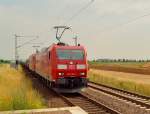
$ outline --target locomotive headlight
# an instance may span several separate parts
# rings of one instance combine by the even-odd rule
[[[61,76],[65,75],[63,74],[65,73],[60,73],[59,71],[58,75]]]
[[[59,73],[57,74],[60,76],[63,74]]]
[[[82,75],[82,76],[86,74],[83,72],[79,74]]]
[[[57,65],[57,69],[67,69],[67,65],[59,64]]]
[[[86,69],[86,66],[83,64],[78,64],[77,67],[77,69]]]

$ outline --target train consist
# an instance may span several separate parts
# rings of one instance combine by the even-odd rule
[[[57,44],[52,44],[50,47],[42,49],[41,51],[31,55],[28,59],[26,65],[27,63],[27,67],[33,72],[37,74],[41,78],[39,79],[44,79],[47,84],[52,88],[60,92],[77,92],[81,90],[83,88],[87,86],[87,73],[88,69],[87,58],[87,53],[84,47],[80,45],[76,46],[70,46],[60,42]]]

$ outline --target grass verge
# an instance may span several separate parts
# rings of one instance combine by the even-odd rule
[[[20,66],[18,71],[12,68],[7,64],[2,64],[4,65],[0,65],[0,111],[9,110],[13,110],[30,109],[42,108],[46,107],[46,106],[43,99],[37,91],[32,88],[32,82],[26,77],[24,72],[23,71],[21,67]]]
[[[144,95],[149,96],[150,96],[150,75],[142,75],[129,73],[125,73],[110,71],[97,70],[91,69],[88,74],[88,77],[90,81],[106,85],[117,88],[125,90],[130,91]]]

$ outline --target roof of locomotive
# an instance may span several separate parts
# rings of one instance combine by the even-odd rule
[[[77,46],[73,46],[65,44],[67,45],[62,45],[54,44],[49,48],[52,49],[52,48],[59,49],[84,49],[84,46],[79,45]]]
[[[76,46],[64,45],[62,45],[64,46],[55,44],[49,48],[49,50],[54,49],[80,49],[84,50],[85,48],[82,46]]]
[[[57,49],[80,49],[85,50],[84,46],[79,45],[77,46],[71,46],[67,44],[62,43],[60,44],[52,44],[51,46],[43,48],[41,50],[39,53],[47,52],[48,50]]]

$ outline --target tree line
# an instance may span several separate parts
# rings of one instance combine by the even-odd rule
[[[8,60],[0,59],[0,64],[3,63],[10,63],[10,60]]]

